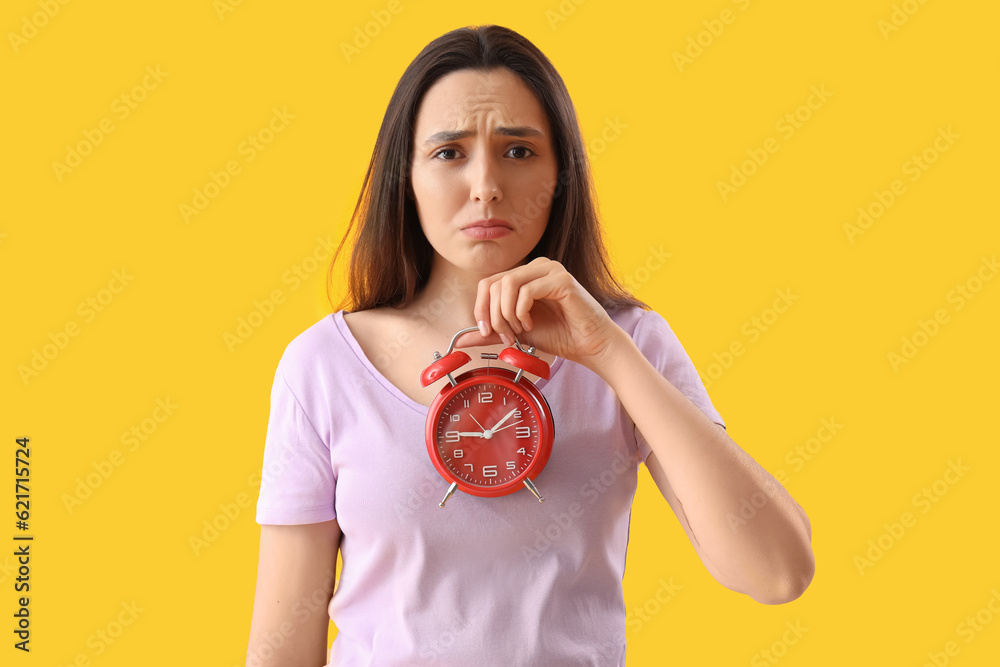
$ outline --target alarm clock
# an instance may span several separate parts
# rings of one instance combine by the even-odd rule
[[[472,360],[464,351],[453,351],[457,338],[464,333],[479,330],[476,325],[459,330],[454,336],[444,356],[434,351],[434,361],[420,374],[421,385],[425,387],[445,376],[448,380],[430,406],[425,425],[425,438],[428,454],[436,469],[450,485],[439,507],[443,506],[456,489],[481,497],[497,497],[511,494],[525,487],[541,502],[545,500],[532,482],[548,462],[554,437],[554,426],[551,409],[545,397],[533,383],[522,375],[526,372],[548,379],[550,366],[535,354],[535,346],[525,350],[515,336],[513,345],[498,353],[480,353],[483,359],[500,359],[517,368],[516,374],[507,368],[480,367],[469,370],[454,378],[451,374]]]

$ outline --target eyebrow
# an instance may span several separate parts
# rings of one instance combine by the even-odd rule
[[[542,132],[530,126],[516,126],[514,127],[497,127],[494,132],[494,135],[502,136],[523,137],[544,137]],[[432,135],[425,141],[423,145],[427,145],[442,142],[449,142],[459,140],[477,134],[471,130],[459,130],[457,131],[441,131]]]

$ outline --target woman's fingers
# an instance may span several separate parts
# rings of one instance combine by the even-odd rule
[[[538,289],[527,289],[530,285],[549,274],[552,262],[546,258],[540,257],[527,264],[489,277],[480,281],[477,290],[476,318],[486,320],[490,328],[511,338],[524,332],[532,324],[528,312],[538,295]]]

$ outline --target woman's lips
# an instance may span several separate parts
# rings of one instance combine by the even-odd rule
[[[498,225],[492,226],[472,226],[464,228],[463,232],[473,238],[480,239],[496,239],[510,234],[512,230],[504,226]]]

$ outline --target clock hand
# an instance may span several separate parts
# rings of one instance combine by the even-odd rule
[[[487,429],[484,428],[473,415],[469,415],[477,424],[483,431],[482,436],[487,438],[486,433]]]
[[[504,423],[508,419],[516,412],[518,411],[516,407],[506,415],[489,430],[494,433],[499,430],[500,425]]]
[[[477,437],[484,437],[483,433],[481,432],[458,432],[459,437],[460,436]]]
[[[491,433],[495,434],[498,430],[503,430],[510,427],[520,423],[524,420],[519,420],[516,422],[514,422],[503,427],[499,429],[495,428],[491,430]]]

